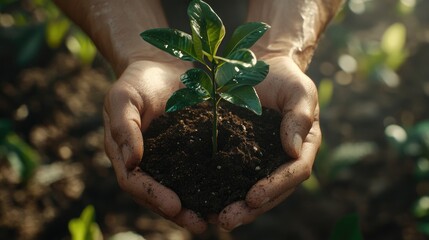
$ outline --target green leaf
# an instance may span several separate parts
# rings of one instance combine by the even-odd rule
[[[222,93],[220,93],[220,96],[225,100],[234,104],[248,109],[252,111],[258,115],[262,115],[262,107],[258,96],[255,90],[252,86],[245,85],[245,86],[238,87],[226,92]]]
[[[250,48],[267,30],[271,27],[267,24],[262,22],[249,22],[237,27],[232,36],[226,47],[224,52],[224,56],[228,56],[229,54],[233,52],[237,49],[246,48]]]
[[[223,62],[225,62],[233,64],[238,64],[244,67],[249,67],[255,65],[257,61],[255,54],[249,49],[239,49],[230,54],[227,58],[216,56],[214,58]]]
[[[222,91],[226,91],[233,88],[238,87],[245,85],[255,86],[264,80],[267,75],[269,71],[269,65],[262,61],[257,61],[255,65],[251,67],[243,67],[227,63],[221,66],[221,67],[216,74],[216,80],[218,84]]]
[[[220,18],[219,17],[208,4],[203,1],[199,0],[194,0],[189,4],[188,11],[188,15],[190,19],[191,28],[193,32],[194,41],[199,41],[196,39],[200,39],[202,44],[202,49],[210,55],[215,56],[218,48],[222,40],[225,35],[225,28]]]
[[[98,225],[95,221],[95,211],[93,205],[88,205],[82,212],[79,218],[77,218],[70,220],[68,226],[73,240],[102,240],[102,235]]]
[[[240,72],[236,75],[232,81],[226,82],[228,83],[224,85],[229,88],[234,86],[235,87],[246,85],[255,86],[261,82],[265,79],[269,71],[269,65],[262,61],[257,61],[257,62],[254,66],[247,68],[242,68]]]
[[[180,89],[172,94],[172,96],[168,99],[165,110],[167,112],[172,112],[180,110],[186,107],[194,105],[208,99],[208,97],[203,96],[198,92],[192,89],[188,88],[182,88],[184,89]]]
[[[45,35],[46,35],[46,41],[49,47],[55,49],[59,47],[63,41],[64,38],[71,25],[69,20],[65,18],[62,18],[55,20],[47,23]]]
[[[206,97],[210,97],[211,96],[212,88],[213,87],[211,79],[207,73],[201,69],[195,68],[189,70],[184,74],[180,78],[186,87],[191,89],[197,92],[202,96]]]
[[[349,214],[351,215],[347,215],[338,221],[335,226],[331,236],[329,240],[363,240],[363,239],[359,226],[359,219],[357,215],[355,214]]]
[[[15,133],[12,132],[7,135],[2,143],[7,151],[7,158],[11,165],[12,169],[16,171],[19,175],[21,181],[26,182],[28,181],[35,171],[40,162],[40,157],[39,153],[30,146],[22,139]]]
[[[248,49],[241,49],[231,54],[229,58],[223,58],[216,56],[216,58],[224,62],[219,65],[218,69],[216,70],[215,77],[217,83],[219,87],[221,87],[238,75],[244,68],[248,68],[254,66],[257,62],[256,57],[253,52]]]
[[[192,33],[193,47],[195,53],[195,57],[201,62],[204,63],[204,55],[202,47],[202,42],[200,38],[199,38],[197,33],[196,33],[194,29],[192,29]]]
[[[83,64],[88,65],[92,64],[92,63],[95,58],[97,51],[96,47],[95,46],[92,41],[87,35],[80,31],[77,31],[72,35],[67,38],[66,43],[67,48],[69,49],[71,53],[79,59]]]
[[[157,28],[144,31],[140,35],[145,41],[162,50],[180,59],[187,61],[201,60],[202,58],[195,54],[192,38],[190,34],[178,30],[167,28]]]

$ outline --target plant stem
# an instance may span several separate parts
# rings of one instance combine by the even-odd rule
[[[212,74],[212,111],[213,115],[212,130],[212,153],[214,156],[217,152],[218,148],[217,136],[218,138],[218,129],[217,131],[218,123],[218,119],[217,112],[218,102],[216,90],[217,86],[216,85],[215,77],[215,73],[217,69],[217,65],[213,59],[211,72]]]

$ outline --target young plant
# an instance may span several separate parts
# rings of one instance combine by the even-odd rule
[[[217,112],[219,101],[223,99],[234,104],[248,109],[259,115],[262,115],[262,107],[254,86],[264,80],[269,70],[269,66],[262,61],[257,60],[254,53],[249,49],[271,26],[261,22],[252,22],[241,25],[234,32],[221,57],[216,53],[225,35],[225,27],[219,17],[208,4],[200,0],[194,0],[189,4],[187,12],[189,17],[192,35],[179,30],[168,28],[162,28],[152,29],[142,32],[141,36],[144,40],[158,48],[184,61],[197,61],[207,69],[193,68],[183,74],[180,79],[186,87],[173,93],[166,104],[166,112],[171,112],[206,101],[211,101],[213,117],[212,130],[212,140],[213,154],[217,153],[217,131],[218,119]]]

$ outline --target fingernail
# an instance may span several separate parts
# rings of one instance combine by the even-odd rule
[[[294,134],[293,139],[293,144],[295,151],[297,155],[298,158],[300,155],[301,150],[302,146],[302,139],[300,135],[298,134]]]

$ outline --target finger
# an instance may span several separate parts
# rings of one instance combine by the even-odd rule
[[[131,171],[127,170],[125,166],[120,148],[112,139],[110,128],[106,127],[105,130],[105,136],[106,152],[112,163],[119,184],[122,189],[130,194],[138,203],[150,208],[153,212],[161,213],[171,218],[177,215],[181,209],[181,205],[179,197],[172,191],[159,183],[138,168]],[[106,113],[105,116],[105,124],[109,124],[109,119]]]
[[[282,119],[280,129],[280,135],[283,147],[286,153],[293,158],[297,158],[300,156],[302,149],[302,145],[312,126],[315,119],[315,112],[317,104],[317,90],[313,82],[303,73],[299,73],[297,76],[296,84],[293,84],[292,90],[287,90],[291,92],[290,97],[284,99],[282,111]]]
[[[207,228],[207,222],[200,218],[196,213],[192,211],[187,209],[183,209],[178,215],[171,219],[173,221],[177,224],[185,228],[195,234],[199,234],[204,232]]]
[[[294,188],[302,182],[310,177],[313,164],[321,142],[321,134],[318,120],[313,122],[313,126],[302,146],[302,153],[299,158],[286,163],[282,165],[271,174],[270,176],[259,181],[249,190],[246,197],[246,201],[249,206],[253,208],[259,208],[265,203],[273,199],[290,189]]]
[[[119,146],[121,155],[125,162],[126,169],[132,169],[138,166],[143,155],[143,139],[141,131],[141,124],[140,113],[142,110],[142,104],[140,100],[140,96],[132,88],[128,88],[126,83],[122,83],[114,85],[107,95],[105,101],[105,105],[106,113],[109,119],[109,123],[107,126],[111,132],[112,140]],[[112,142],[109,142],[109,148]]]
[[[250,223],[256,219],[260,215],[270,210],[286,199],[295,189],[290,189],[285,192],[277,198],[267,202],[259,208],[252,208],[247,205],[245,201],[240,201],[229,205],[220,213],[219,218],[219,224],[221,228],[227,231],[230,231],[241,225]]]

